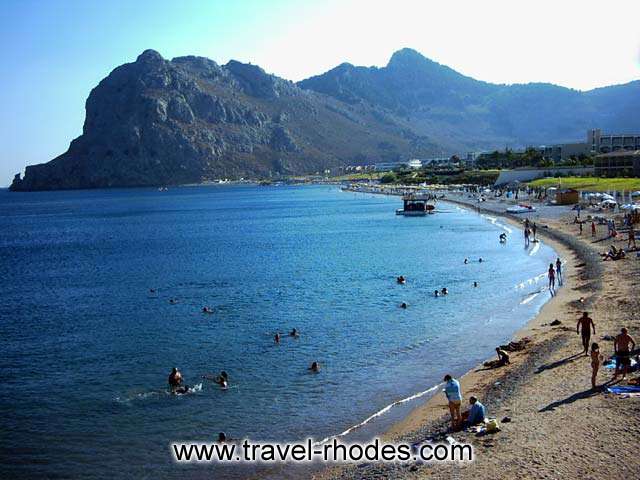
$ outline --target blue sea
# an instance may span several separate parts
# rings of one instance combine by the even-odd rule
[[[0,192],[0,351],[3,385],[0,391],[2,449],[1,478],[225,478],[255,473],[248,467],[221,471],[211,466],[183,466],[172,463],[170,441],[213,441],[222,430],[232,439],[279,440],[322,439],[342,433],[392,403],[430,389],[447,373],[459,375],[493,354],[495,346],[506,341],[535,314],[548,297],[544,273],[556,253],[542,242],[524,248],[521,232],[497,220],[440,201],[437,214],[419,218],[395,216],[400,198],[343,192],[334,186],[204,186],[175,188],[165,192],[148,189],[21,193]],[[387,428],[403,408],[394,408],[346,436],[371,435]],[[181,396],[167,394],[167,376],[175,365],[195,391]],[[201,376],[223,371],[229,372],[230,388],[226,391]],[[312,361],[320,362],[321,372],[314,375],[307,370]],[[446,287],[450,293],[435,299],[433,291]],[[301,332],[299,339],[285,336],[293,327]],[[497,241],[504,230],[511,236],[505,245]],[[276,331],[284,334],[279,346],[272,340]],[[407,277],[406,285],[396,284],[398,274]],[[212,307],[213,314],[201,313],[204,306]]]

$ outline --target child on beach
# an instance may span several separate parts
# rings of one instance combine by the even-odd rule
[[[591,380],[592,388],[595,389],[596,387],[596,379],[599,368],[602,361],[604,357],[600,354],[599,345],[594,342],[591,346],[591,354],[590,352],[591,359],[592,375]]]

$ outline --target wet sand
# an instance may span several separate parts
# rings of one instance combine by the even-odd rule
[[[636,453],[640,431],[640,399],[621,398],[590,387],[591,368],[589,357],[583,356],[580,336],[576,332],[576,321],[584,310],[588,311],[596,326],[596,333],[590,340],[598,342],[605,358],[613,353],[613,342],[602,337],[616,335],[623,325],[640,342],[640,261],[633,256],[617,262],[603,262],[598,254],[613,244],[626,248],[626,240],[606,240],[606,227],[601,226],[593,239],[587,227],[581,237],[573,221],[574,215],[567,207],[542,207],[528,217],[538,225],[538,237],[552,245],[564,260],[564,286],[514,338],[530,337],[532,341],[525,350],[511,354],[511,365],[495,369],[478,366],[461,378],[465,408],[470,395],[476,395],[487,408],[489,416],[501,420],[508,416],[512,422],[501,424],[501,432],[481,437],[465,432],[452,433],[455,441],[473,444],[476,458],[472,464],[429,465],[425,464],[365,464],[330,468],[315,477],[326,479],[414,478],[640,478],[640,456]],[[442,441],[448,435],[449,419],[445,396],[440,392],[391,428],[384,436],[385,440],[409,442]],[[482,212],[492,215],[502,215],[508,204],[500,200],[481,203]],[[450,199],[478,211],[477,204],[469,198],[461,195]],[[601,385],[612,378],[612,371],[600,367],[597,383]],[[522,229],[515,230],[509,241],[523,242]],[[507,216],[511,222],[520,225],[524,217]],[[562,324],[553,327],[548,324],[557,318]]]

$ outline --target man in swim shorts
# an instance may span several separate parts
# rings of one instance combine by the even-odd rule
[[[595,335],[596,331],[595,326],[592,319],[588,316],[588,312],[583,312],[582,317],[578,320],[577,325],[577,335],[581,332],[582,336],[582,343],[584,350],[585,357],[588,355],[588,350],[590,342],[591,332],[592,334],[591,327],[593,327],[593,334]]]
[[[628,333],[627,329],[623,327],[620,334],[616,336],[614,343],[614,348],[616,359],[616,367],[613,379],[615,381],[619,374],[621,367],[623,371],[623,379],[624,379],[629,370],[631,363],[631,350],[635,349],[636,344],[633,338]]]

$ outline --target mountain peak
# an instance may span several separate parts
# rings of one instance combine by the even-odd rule
[[[137,62],[148,63],[154,63],[163,62],[164,59],[161,54],[155,50],[151,49],[147,49],[138,56],[136,60]]]
[[[399,66],[422,63],[430,63],[431,61],[415,50],[410,48],[403,48],[393,53],[388,63],[387,67]]]

